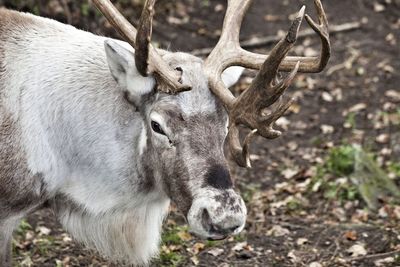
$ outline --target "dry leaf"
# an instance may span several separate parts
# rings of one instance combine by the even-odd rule
[[[344,235],[346,239],[354,241],[357,240],[357,232],[355,231],[346,231]]]
[[[306,238],[298,238],[296,242],[296,244],[300,246],[305,244],[308,243],[309,240]]]
[[[385,10],[385,6],[377,2],[374,2],[373,9],[374,7],[374,11],[380,13],[378,12],[383,12]]]
[[[190,252],[191,252],[195,255],[197,255],[200,251],[204,249],[205,245],[202,243],[198,243],[200,242],[196,243],[195,243],[190,250]]]
[[[400,92],[393,90],[389,90],[385,92],[385,96],[389,98],[393,101],[398,102],[400,102]]]
[[[215,249],[208,250],[207,253],[215,257],[219,256],[220,255],[224,252],[224,250],[220,248],[213,248]]]
[[[354,112],[358,112],[362,110],[365,110],[367,106],[365,103],[359,103],[353,106],[349,109],[348,109],[347,113]]]
[[[386,257],[386,258],[375,260],[374,263],[377,267],[379,267],[392,266],[388,264],[392,263],[395,263],[395,258],[393,257]]]
[[[320,126],[320,128],[323,134],[330,134],[334,132],[334,127],[330,125],[326,125],[324,124]]]
[[[190,258],[193,264],[197,266],[199,263],[200,262],[197,256],[193,256]]]
[[[239,251],[243,250],[247,245],[247,242],[240,242],[236,244],[232,249],[234,251]]]
[[[41,235],[48,235],[52,232],[51,231],[49,228],[42,226],[40,226],[36,228],[36,232],[40,233],[38,234]]]
[[[299,171],[297,168],[291,169],[292,168],[288,168],[284,170],[280,173],[284,176],[285,179],[290,179],[294,177]]]
[[[184,231],[181,231],[177,233],[177,234],[181,240],[185,241],[189,241],[193,239],[193,238],[188,232]]]
[[[375,140],[378,143],[385,144],[389,142],[390,138],[388,134],[381,134],[377,136]]]
[[[288,235],[291,232],[288,229],[284,228],[279,225],[275,225],[268,231],[267,231],[266,235],[269,236],[274,236],[276,237]]]
[[[327,92],[323,92],[322,95],[322,99],[327,102],[332,102],[333,100],[333,96]]]
[[[310,267],[323,267],[323,265],[317,262],[312,262],[307,266]]]
[[[367,253],[366,248],[365,250],[364,244],[358,243],[360,244],[356,244],[349,248],[347,251],[353,257],[365,256]]]

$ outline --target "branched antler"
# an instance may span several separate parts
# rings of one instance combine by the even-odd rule
[[[241,48],[239,42],[240,27],[245,14],[251,4],[252,0],[228,0],[228,6],[220,39],[217,45],[205,62],[205,70],[209,80],[210,88],[224,104],[229,114],[229,127],[228,140],[231,153],[235,160],[240,166],[251,167],[248,148],[251,141],[256,134],[271,139],[281,136],[281,132],[273,129],[273,124],[288,108],[293,103],[291,99],[284,100],[270,113],[266,115],[262,112],[279,100],[294,78],[298,71],[305,72],[320,72],[326,65],[330,56],[330,45],[327,19],[320,0],[314,0],[319,16],[319,24],[315,23],[310,17],[306,16],[307,21],[321,39],[322,45],[320,57],[285,57],[296,42],[299,29],[304,16],[305,7],[302,7],[292,24],[287,34],[273,49],[269,55],[261,55],[249,52]],[[237,98],[226,88],[221,79],[221,75],[224,70],[234,65],[260,70],[250,87]],[[242,147],[239,137],[239,125],[246,126],[252,130],[245,139]],[[279,70],[284,71],[291,72],[284,80],[279,81],[277,75]]]
[[[151,74],[154,74],[157,81],[159,90],[166,93],[175,94],[184,91],[191,90],[190,86],[181,83],[181,73],[172,69],[161,57],[151,44],[152,29],[152,25],[154,14],[154,10],[155,0],[146,0],[140,20],[138,30],[130,24],[109,0],[92,0],[95,5],[104,15],[113,26],[131,46],[135,48],[135,60],[138,71],[144,76]]]
[[[228,111],[230,120],[228,138],[231,153],[239,165],[250,167],[249,148],[252,139],[257,135],[270,139],[280,136],[281,132],[273,129],[273,124],[288,108],[293,101],[290,99],[282,100],[282,96],[294,78],[297,72],[321,72],[327,64],[330,57],[330,44],[328,26],[328,22],[320,0],[314,0],[318,15],[318,24],[310,16],[306,15],[307,22],[320,37],[322,45],[320,57],[287,57],[287,53],[295,44],[300,26],[304,16],[304,6],[300,11],[289,29],[287,34],[273,49],[269,55],[256,54],[240,48],[239,37],[241,25],[246,12],[253,0],[228,0],[228,5],[221,36],[218,43],[204,63],[204,69],[209,81],[209,85],[214,94],[222,101]],[[92,0],[109,21],[135,49],[135,60],[138,71],[144,76],[151,74],[155,76],[160,91],[173,94],[188,90],[191,88],[181,83],[181,73],[172,69],[157,52],[150,43],[151,39],[155,0],[146,0],[139,25],[137,30],[122,16],[109,0]],[[248,89],[236,98],[225,86],[220,76],[226,68],[234,65],[260,70]],[[240,144],[238,125],[249,127],[251,131],[244,140],[243,145]],[[273,105],[277,100],[281,100],[278,106],[268,114],[264,114],[265,109]],[[284,80],[277,79],[278,71],[291,72]]]

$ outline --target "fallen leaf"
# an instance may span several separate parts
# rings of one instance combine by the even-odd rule
[[[220,255],[224,252],[224,249],[218,248],[213,248],[215,249],[208,250],[207,253],[215,257],[219,256]]]
[[[274,236],[276,237],[288,235],[291,232],[288,229],[284,228],[279,225],[275,225],[268,231],[267,231],[266,235],[269,236]]]
[[[309,242],[310,241],[306,238],[298,238],[296,242],[296,244],[300,246],[305,244]]]
[[[400,102],[400,92],[393,90],[389,90],[385,92],[385,96],[389,98],[393,101],[398,102]]]
[[[323,92],[322,95],[322,99],[327,102],[332,102],[333,100],[333,96],[327,92]]]
[[[234,251],[239,251],[243,250],[247,245],[247,242],[240,242],[236,244],[232,249]]]
[[[177,234],[181,240],[185,241],[189,241],[193,239],[193,237],[186,231],[181,231],[177,233]]]
[[[359,243],[352,246],[348,249],[346,251],[353,257],[365,256],[367,253],[367,252],[363,244]]]
[[[199,243],[195,243],[190,250],[190,252],[191,252],[195,255],[197,255],[200,251],[204,249],[205,245],[206,244],[201,243],[197,242]]]
[[[378,12],[383,12],[385,10],[385,6],[377,2],[374,2],[374,3],[373,7],[375,12],[380,13]]]
[[[390,141],[390,138],[388,134],[382,134],[378,135],[375,139],[375,140],[377,143],[386,144]]]
[[[355,105],[348,109],[347,113],[354,112],[358,112],[362,110],[365,110],[367,106],[365,103],[359,103]]]
[[[374,261],[374,264],[378,267],[390,266],[387,264],[391,263],[394,263],[395,262],[395,258],[393,257],[386,257],[388,258],[379,259]]]
[[[40,233],[38,234],[41,235],[49,235],[51,233],[51,229],[48,228],[43,226],[39,226],[36,228],[36,232]]]
[[[200,262],[197,256],[193,256],[190,258],[193,264],[197,266],[199,263]]]
[[[287,255],[292,262],[297,262],[298,260],[296,254],[295,256],[295,251],[291,250],[288,254],[289,255]]]
[[[224,9],[224,5],[220,4],[217,4],[214,9],[215,12],[222,12]]]
[[[290,179],[294,177],[299,171],[297,168],[291,169],[292,168],[288,168],[284,170],[280,173],[284,176],[285,179]]]
[[[355,231],[346,231],[344,235],[346,239],[354,241],[357,240],[357,232]]]
[[[323,134],[330,134],[334,132],[334,127],[330,125],[328,125],[324,124],[320,126],[320,128]]]

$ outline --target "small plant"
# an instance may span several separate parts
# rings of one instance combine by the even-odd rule
[[[317,169],[317,173],[311,184],[311,188],[314,192],[320,190],[324,192],[324,196],[329,199],[336,199],[341,202],[349,200],[353,200],[361,198],[365,201],[370,209],[376,209],[378,204],[378,198],[384,193],[388,193],[397,198],[400,196],[400,192],[397,188],[394,182],[390,180],[385,172],[378,164],[371,153],[367,153],[359,145],[341,145],[330,150],[323,164],[319,165]],[[400,175],[400,164],[391,164],[388,169]]]
[[[398,163],[393,162],[389,162],[387,168],[389,172],[394,174],[397,176],[395,177],[400,177],[400,162]]]
[[[182,255],[181,250],[188,246],[188,241],[191,237],[186,226],[181,226],[171,225],[162,233],[162,244],[160,253],[159,258],[156,262],[157,266],[166,267],[174,267],[179,265],[184,259]]]
[[[356,113],[354,112],[349,112],[346,117],[345,123],[345,127],[346,126],[349,128],[355,129],[356,127]]]
[[[354,185],[352,185],[347,177],[354,172],[355,156],[355,151],[353,147],[349,145],[344,145],[332,148],[329,152],[323,164],[319,165],[317,168],[317,173],[310,186],[313,188],[313,191],[320,190],[324,192],[324,197],[330,199],[336,199],[342,202],[349,200],[354,200],[359,197],[357,189]]]
[[[253,197],[255,192],[259,191],[260,187],[260,185],[258,184],[252,184],[254,183],[250,184],[242,185],[241,194],[242,197],[245,202],[246,203],[250,203]]]
[[[344,145],[332,148],[329,152],[328,156],[325,162],[325,167],[329,173],[339,177],[342,176],[347,176],[351,174],[354,170],[355,158],[355,150],[353,146],[349,145]]]
[[[22,219],[20,223],[18,229],[17,227],[16,233],[21,236],[24,236],[28,230],[32,230],[32,226],[25,220],[27,219]]]
[[[159,258],[157,261],[157,266],[166,267],[174,267],[179,265],[183,260],[184,259],[183,256],[181,256],[179,252],[169,251],[161,250],[159,257]]]

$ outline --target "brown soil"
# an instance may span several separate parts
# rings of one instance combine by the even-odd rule
[[[394,261],[380,266],[400,266],[399,256],[400,246],[400,214],[396,214],[396,206],[382,200],[380,212],[366,211],[364,203],[360,199],[345,201],[324,198],[323,192],[301,191],[298,185],[308,180],[313,168],[324,159],[330,147],[346,143],[360,143],[376,154],[384,167],[389,162],[400,162],[400,126],[394,123],[380,123],[375,115],[385,112],[391,114],[399,107],[400,99],[393,98],[387,91],[400,92],[400,75],[396,72],[400,67],[399,53],[400,19],[400,0],[323,1],[331,26],[353,21],[364,22],[359,30],[332,35],[332,58],[326,70],[320,74],[299,75],[289,92],[296,96],[296,106],[286,116],[287,124],[280,124],[286,131],[280,139],[269,141],[259,138],[254,143],[251,150],[255,159],[251,170],[241,169],[231,164],[238,188],[247,195],[249,214],[247,227],[240,238],[231,239],[202,247],[197,245],[201,240],[191,239],[173,249],[182,257],[177,265],[182,266],[291,266],[307,266],[314,261],[326,266],[378,266],[376,261],[392,257]],[[172,50],[190,51],[195,49],[212,46],[216,43],[225,7],[225,1],[198,1],[190,0],[170,1],[160,0],[155,28],[155,41]],[[64,261],[64,266],[110,266],[107,261],[88,251],[68,239],[50,212],[42,211],[29,217],[28,221],[33,227],[33,240],[42,239],[35,229],[42,225],[52,230],[49,243],[42,241],[33,242],[24,236],[16,235],[15,262],[21,263],[29,254],[34,266],[56,266],[56,260]],[[243,25],[242,40],[255,36],[274,35],[288,26],[288,16],[296,12],[305,3],[311,15],[315,15],[312,0],[301,1],[289,0],[275,1],[255,0]],[[68,1],[70,10],[70,21],[81,28],[111,36],[115,34],[93,10],[89,9],[86,17],[82,15],[82,8],[72,1]],[[312,37],[300,40],[295,53],[302,54],[310,48],[319,50],[319,38]],[[63,12],[56,13],[44,4],[40,9],[41,14],[55,17],[64,22],[68,21]],[[362,245],[368,251],[366,256],[351,257],[348,249],[356,244]],[[344,128],[349,116],[344,113],[359,103],[366,105],[354,112],[353,127]],[[275,204],[293,195],[297,200],[295,208],[286,206],[276,208]],[[338,65],[348,60],[356,54],[351,66],[329,73]],[[281,172],[286,169],[298,169],[293,178],[285,179]],[[140,8],[132,9],[125,5],[124,11],[136,19]],[[21,9],[32,8],[27,4],[15,4],[16,1],[0,1]],[[171,227],[173,221],[181,221],[180,215],[172,213],[167,228]],[[156,261],[153,266],[174,266],[170,263]],[[320,125],[329,125],[333,131],[323,132]],[[255,51],[267,53],[270,47],[261,47]],[[217,248],[223,249],[216,257],[211,254]],[[385,141],[376,138],[382,135],[388,136]],[[249,80],[244,78],[238,90]],[[251,71],[245,75],[252,77]],[[196,246],[202,249],[193,251]],[[167,243],[163,250],[169,249]]]

